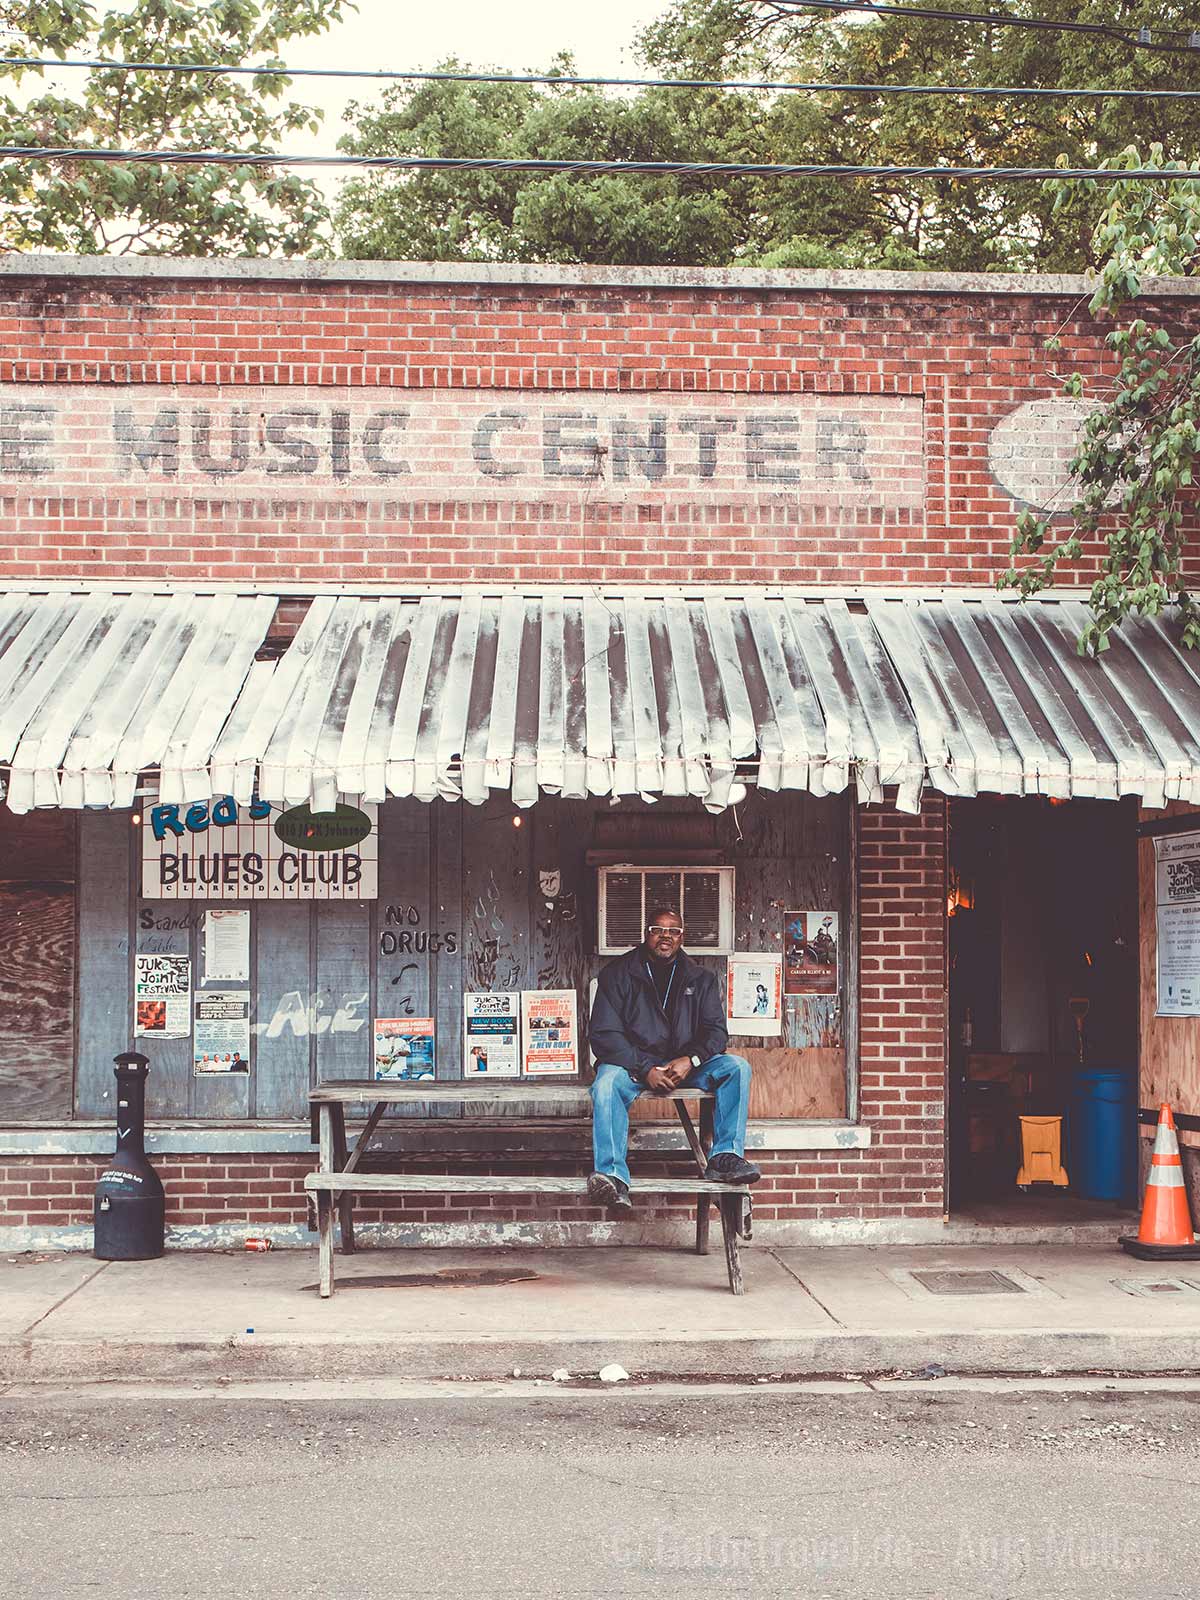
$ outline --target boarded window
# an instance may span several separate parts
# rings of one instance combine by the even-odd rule
[[[69,812],[43,811],[17,817],[0,805],[0,1041],[0,1121],[65,1119],[71,1115],[73,1058],[76,933],[75,912],[75,817]]]

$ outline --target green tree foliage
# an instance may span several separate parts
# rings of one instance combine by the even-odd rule
[[[338,238],[348,256],[460,260],[653,263],[672,260],[714,265],[732,260],[755,221],[749,185],[619,175],[530,177],[519,173],[488,172],[378,173],[347,183],[336,216]],[[697,151],[722,151],[724,159],[754,158],[758,143],[753,106],[741,97],[652,91],[623,98],[571,87],[454,83],[389,90],[379,110],[352,107],[357,128],[342,144],[356,153],[563,159],[695,159]],[[556,69],[571,72],[571,62],[561,57]]]
[[[169,167],[161,164],[41,163],[6,162],[0,168],[0,250],[182,255],[306,254],[317,246],[328,208],[315,185],[286,171],[238,166]],[[35,146],[210,149],[245,154],[281,149],[291,131],[315,128],[319,114],[286,98],[289,79],[278,77],[231,78],[209,73],[142,74],[113,69],[93,70],[71,92],[51,89],[28,70],[9,68],[0,105],[7,143]],[[81,54],[128,60],[266,66],[282,64],[281,53],[293,39],[320,32],[339,18],[348,0],[241,0],[142,0],[98,14],[89,0],[53,0],[49,5],[12,0],[0,5],[0,57]]]
[[[1053,190],[1037,182],[774,180],[379,173],[347,184],[337,211],[337,234],[347,255],[715,265],[940,267],[949,270],[1074,270],[1099,263],[1092,243],[1105,195],[1089,194],[1071,207],[1056,207]],[[564,86],[430,84],[390,90],[377,105],[354,107],[346,149],[366,153],[683,159],[704,161],[1020,165],[1091,165],[1131,144],[1162,143],[1169,154],[1186,160],[1200,145],[1200,102],[992,99],[791,92],[776,94],[654,89],[620,95]],[[659,76],[766,77],[796,81],[1143,89],[1200,87],[1200,51],[1164,55],[1089,36],[882,16],[864,20],[791,11],[768,0],[681,0],[640,41],[645,62]],[[1149,26],[1155,39],[1196,24],[1182,0],[1135,0],[1121,8],[1120,28]],[[1112,0],[1011,0],[1011,13],[1113,24]]]
[[[1148,277],[1194,276],[1200,266],[1200,179],[1187,177],[1168,183],[1130,182],[1105,188],[1087,185],[1103,205],[1094,246],[1103,266],[1090,309],[1116,322],[1105,338],[1117,361],[1116,377],[1098,386],[1073,373],[1064,382],[1064,392],[1091,403],[1071,469],[1070,531],[1061,537],[1050,514],[1020,516],[1012,554],[1032,559],[1007,571],[1000,583],[1029,596],[1051,585],[1061,565],[1079,559],[1085,538],[1100,536],[1106,549],[1101,572],[1091,592],[1093,619],[1078,643],[1081,653],[1108,649],[1108,635],[1128,614],[1155,615],[1170,603],[1179,605],[1185,645],[1200,643],[1200,603],[1189,590],[1182,568],[1197,509],[1194,476],[1200,415],[1200,334],[1181,323],[1178,304],[1160,302],[1151,313],[1137,309],[1143,283]],[[1130,147],[1111,166],[1174,168],[1157,145],[1145,161]],[[1062,182],[1054,188],[1063,210],[1080,208],[1080,185]]]

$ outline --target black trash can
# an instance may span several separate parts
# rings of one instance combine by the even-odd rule
[[[102,1260],[141,1260],[157,1258],[164,1253],[165,1201],[161,1182],[144,1152],[145,1088],[149,1065],[148,1058],[135,1052],[125,1052],[114,1058],[117,1084],[117,1143],[114,1157],[97,1182],[94,1203],[94,1256]]]

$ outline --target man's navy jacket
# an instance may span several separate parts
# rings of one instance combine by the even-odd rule
[[[727,1050],[728,1032],[716,974],[692,961],[682,950],[678,955],[666,1012],[660,1002],[642,945],[608,963],[600,974],[589,1026],[589,1045],[597,1063],[617,1064],[641,1079],[649,1069],[681,1056],[697,1055],[703,1062]]]

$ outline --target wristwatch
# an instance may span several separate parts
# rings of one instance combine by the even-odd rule
[[[698,1069],[701,1065],[701,1059],[698,1055],[694,1054],[689,1057],[693,1069]]]

